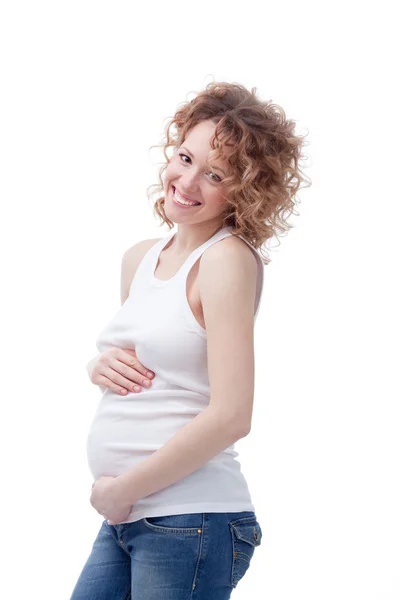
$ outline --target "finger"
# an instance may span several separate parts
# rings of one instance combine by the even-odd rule
[[[136,355],[136,353],[132,356],[127,352],[123,350],[116,356],[116,359],[142,374],[143,376],[148,378],[154,377],[154,373],[149,369],[141,364]]]
[[[126,390],[130,392],[136,392],[140,391],[140,386],[137,390],[134,386],[139,386],[145,378],[139,373],[133,370],[133,375],[130,375],[130,378],[127,378],[120,374],[117,369],[122,369],[120,370],[125,371],[129,368],[121,363],[119,363],[120,367],[116,366],[113,362],[113,365],[109,367],[104,370],[104,377],[113,383],[109,387],[117,393],[123,393],[122,390]],[[114,365],[115,369],[111,367]]]
[[[97,384],[109,389],[113,392],[120,395],[126,395],[133,385],[134,384],[126,382],[125,387],[119,384],[114,382],[113,379],[117,379],[118,375],[112,370],[106,370],[107,375],[98,375],[96,381]]]
[[[152,372],[147,370],[136,358],[132,358],[133,366],[129,366],[116,359],[115,361],[110,362],[110,367],[117,372],[117,377],[116,381],[121,385],[130,389],[132,389],[135,383],[146,387],[151,387],[146,385],[146,380],[151,382],[153,376]],[[151,376],[146,374],[151,372]]]

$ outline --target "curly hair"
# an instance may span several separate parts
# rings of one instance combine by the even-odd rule
[[[312,184],[303,174],[299,167],[302,147],[306,145],[305,136],[294,135],[295,121],[286,119],[284,109],[270,101],[262,101],[256,95],[257,88],[253,87],[250,91],[239,83],[211,82],[193,99],[182,104],[167,124],[162,144],[150,148],[162,147],[166,161],[159,170],[159,183],[147,187],[148,199],[161,192],[153,207],[154,214],[172,229],[175,224],[165,215],[162,175],[169,162],[167,151],[171,146],[175,152],[192,128],[202,121],[209,120],[217,124],[211,142],[215,160],[222,156],[226,157],[231,168],[231,174],[222,182],[227,208],[221,215],[222,227],[231,226],[233,235],[242,235],[261,254],[264,264],[271,262],[267,254],[263,254],[262,246],[268,239],[290,230],[294,226],[284,221],[292,214],[299,215],[295,210],[297,192],[304,181],[306,188]],[[177,129],[175,134],[170,132],[173,126]]]

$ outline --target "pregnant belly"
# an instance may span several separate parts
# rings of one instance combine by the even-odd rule
[[[168,398],[152,395],[148,392],[141,396],[132,393],[124,397],[110,392],[106,392],[99,404],[88,434],[86,446],[88,464],[94,480],[103,475],[116,477],[132,468],[136,464],[145,459],[165,444],[180,429],[200,412],[202,408],[196,403]]]

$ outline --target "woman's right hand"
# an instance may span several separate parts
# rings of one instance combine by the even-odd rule
[[[151,387],[151,379],[155,374],[142,365],[137,359],[135,350],[113,347],[98,356],[93,362],[92,370],[89,376],[92,383],[107,388],[120,395],[126,395],[127,391],[136,393],[142,391],[140,386]],[[145,385],[145,379],[150,381],[148,386]]]

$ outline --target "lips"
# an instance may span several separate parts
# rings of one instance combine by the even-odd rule
[[[186,200],[189,202],[197,203],[194,205],[200,205],[201,203],[190,198],[189,198],[183,194],[178,190],[177,190],[179,195],[185,200]],[[174,195],[175,193],[176,187],[172,185],[172,187],[171,185]]]

